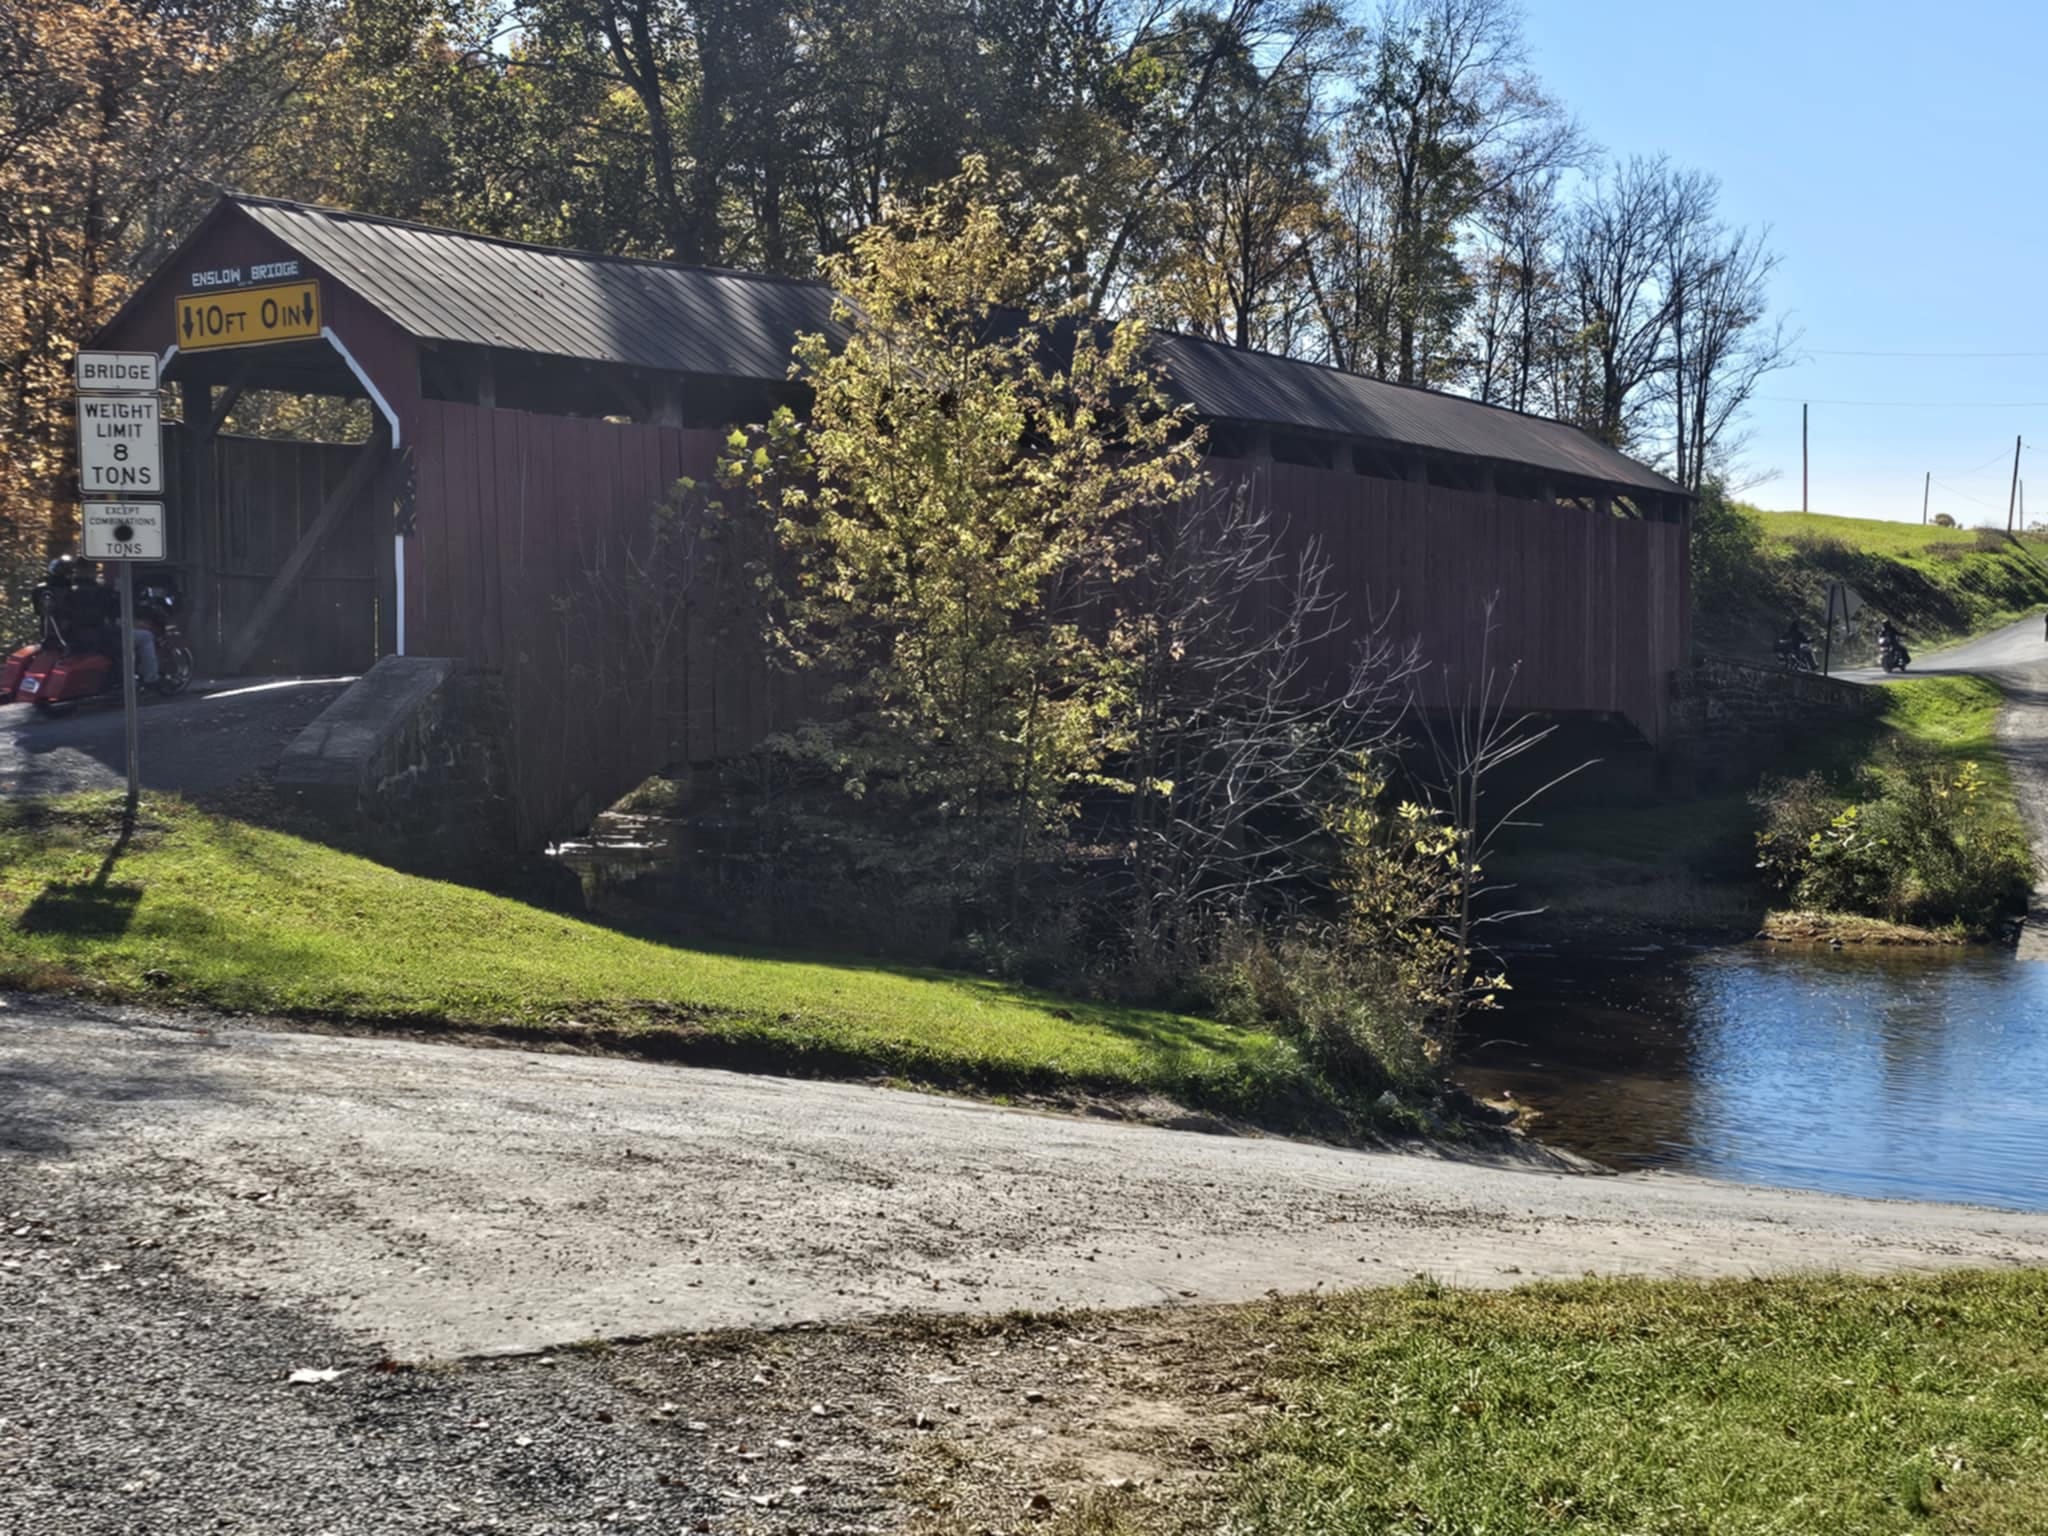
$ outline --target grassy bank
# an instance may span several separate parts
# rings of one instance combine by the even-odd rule
[[[577,1039],[712,1062],[829,1074],[875,1073],[996,1093],[1162,1094],[1178,1102],[1282,1125],[1326,1124],[1339,1112],[1334,1097],[1286,1041],[1175,1013],[1081,1003],[960,974],[679,947],[643,939],[476,890],[410,876],[312,842],[206,814],[174,800],[147,801],[133,837],[123,842],[117,800],[90,796],[52,806],[0,807],[0,986],[52,989],[88,986],[108,996],[175,1001],[278,1015],[466,1026]]]
[[[1727,575],[1701,592],[1696,624],[1702,646],[1732,655],[1769,658],[1771,643],[1795,613],[1818,635],[1831,581],[1847,582],[1880,614],[1888,615],[1910,635],[1916,649],[1926,649],[2016,620],[2048,603],[2048,541],[1984,530],[1952,529],[1876,520],[1743,509],[1756,534],[1753,554],[1731,563]],[[1875,643],[1867,638],[1855,660]]]
[[[1636,928],[1750,932],[1767,923],[1770,902],[1756,875],[1758,814],[1747,789],[1648,805],[1579,810],[1547,818],[1541,830],[1514,849],[1511,874],[1545,904],[1550,922],[1574,928],[1592,924],[1624,931]],[[1955,767],[1974,761],[1981,771],[1995,836],[2003,846],[2023,854],[2028,843],[2007,767],[1997,748],[1996,727],[2004,699],[1995,685],[1969,677],[1926,677],[1886,685],[1883,712],[1867,719],[1837,722],[1797,743],[1770,771],[1787,779],[1817,772],[1842,795],[1853,794],[1894,751],[1903,748]],[[1823,928],[1809,923],[1810,936],[1823,936]]]
[[[1713,1284],[1586,1282],[1497,1293],[1451,1292],[1423,1286],[1244,1313],[1242,1325],[1275,1347],[1277,1412],[1243,1446],[1228,1501],[1230,1529],[1252,1536],[1450,1534],[1520,1536],[1567,1530],[1593,1536],[1727,1532],[1822,1536],[1926,1531],[2007,1536],[2048,1530],[2048,1273],[1881,1280],[1813,1279]]]

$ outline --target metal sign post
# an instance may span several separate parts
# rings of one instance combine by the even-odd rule
[[[77,363],[80,488],[85,497],[117,495],[154,498],[163,496],[158,360],[151,354],[80,352]],[[133,565],[136,560],[162,560],[165,552],[163,507],[155,501],[87,500],[82,509],[82,541],[86,558],[114,564],[118,569],[128,808],[131,815],[139,804],[139,715]]]
[[[118,561],[121,628],[124,648],[123,688],[127,774],[127,805],[132,812],[139,803],[139,710],[137,670],[135,664],[135,617],[132,561]]]

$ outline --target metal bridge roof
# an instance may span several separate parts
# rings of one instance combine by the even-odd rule
[[[1527,466],[1562,475],[1664,493],[1679,493],[1680,486],[1572,425],[1444,393],[1388,383],[1334,368],[1179,334],[1165,334],[1155,339],[1155,350],[1178,392],[1203,416],[1373,440]]]
[[[367,300],[414,337],[678,372],[772,379],[786,378],[794,336],[803,331],[835,333],[829,291],[818,283],[545,248],[285,201],[236,196],[228,199],[260,226]]]
[[[293,202],[231,194],[225,201],[366,300],[414,337],[683,373],[767,380],[786,378],[794,336],[802,332],[844,333],[832,316],[832,295],[822,283],[540,247]],[[1156,338],[1157,354],[1176,392],[1205,417],[1342,436],[1503,462],[1572,478],[1663,493],[1679,492],[1677,484],[1570,425],[1445,394],[1390,384],[1322,366],[1173,333]]]

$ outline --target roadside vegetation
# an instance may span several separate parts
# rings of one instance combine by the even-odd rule
[[[841,963],[666,945],[457,885],[414,877],[316,843],[208,814],[174,800],[151,799],[127,839],[118,797],[94,796],[54,805],[0,808],[0,987],[86,990],[98,996],[367,1023],[462,1026],[730,1064],[839,1075],[879,1074],[994,1093],[1162,1095],[1179,1103],[1294,1128],[1345,1129],[1344,1101],[1294,1046],[1264,1030],[1243,1029],[1173,1011],[1076,1001],[985,978],[857,961]]]
[[[2034,858],[1995,733],[2003,697],[1993,684],[1969,677],[1924,677],[1886,685],[1880,715],[1839,723],[1796,744],[1754,790],[1731,789],[1688,800],[1570,812],[1545,819],[1541,839],[1516,854],[1513,874],[1543,896],[1549,921],[1747,933],[1762,927],[1790,936],[1922,941],[1931,933],[1982,938],[1996,935],[2023,906],[2033,878]],[[1843,923],[1853,915],[1891,925]]]
[[[1992,684],[1958,677],[1922,679],[1891,685],[1880,730],[1833,768],[1766,780],[1753,799],[1763,825],[1757,834],[1758,866],[1770,891],[1803,912],[1856,914],[1931,928],[1955,928],[1978,937],[1992,933],[2024,906],[2035,875],[2030,842],[1992,736],[2003,697]]]
[[[1885,686],[1881,712],[1867,719],[1834,720],[1794,742],[1758,781],[1697,796],[1547,815],[1541,836],[1513,849],[1513,874],[1542,898],[1550,924],[1741,933],[1891,943],[1997,936],[2025,906],[2035,862],[1995,731],[2003,695],[1989,682],[1963,677],[1916,677]],[[1922,649],[1998,626],[2048,603],[2048,541],[1985,531],[1813,515],[1766,513],[1739,504],[1709,480],[1696,511],[1693,550],[1697,629],[1703,649],[1769,665],[1774,641],[1795,614],[1819,637],[1830,582],[1847,581],[1869,605],[1860,640],[1835,644],[1836,665],[1870,665],[1877,617],[1891,616]]]
[[[2036,1272],[1877,1280],[1817,1278],[1707,1284],[1593,1281],[1496,1293],[1446,1290],[1430,1283],[1242,1313],[1241,1326],[1276,1349],[1278,1410],[1250,1435],[1227,1490],[1229,1529],[1259,1536],[1456,1532],[1525,1536],[1567,1529],[1593,1536],[1653,1532],[1793,1532],[1814,1536],[1930,1531],[1995,1536],[2048,1529],[2048,1275]]]
[[[1702,647],[1732,656],[1769,662],[1774,641],[1795,614],[1818,640],[1831,582],[1845,582],[1870,606],[1871,620],[1861,641],[1836,647],[1835,664],[1867,665],[1874,652],[1875,619],[1889,616],[1907,635],[1912,649],[1928,649],[2000,626],[2048,605],[2048,539],[2038,535],[2009,536],[2001,529],[1966,529],[1814,514],[1766,512],[1741,504],[1710,483],[1703,492],[1695,535],[1696,627]]]

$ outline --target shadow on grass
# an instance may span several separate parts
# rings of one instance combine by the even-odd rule
[[[134,839],[137,817],[133,807],[124,807],[118,819],[118,832],[91,881],[50,883],[29,902],[16,923],[21,932],[33,934],[70,934],[94,939],[117,938],[128,931],[144,893],[140,885],[111,882],[112,874]]]
[[[93,882],[51,883],[32,899],[16,922],[20,931],[30,934],[64,934],[91,939],[117,938],[129,931],[144,891],[140,885]]]

